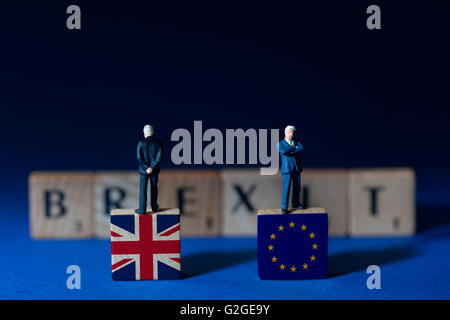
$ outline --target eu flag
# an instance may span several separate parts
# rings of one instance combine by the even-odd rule
[[[328,227],[326,210],[322,208],[312,208],[304,210],[296,210],[289,214],[281,214],[279,210],[275,209],[271,210],[258,210],[258,270],[260,278],[264,280],[275,279],[308,279],[323,278],[327,277],[328,271]]]

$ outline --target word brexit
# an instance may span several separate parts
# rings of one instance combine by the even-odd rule
[[[257,129],[250,128],[245,131],[242,129],[225,129],[225,139],[224,134],[218,129],[214,128],[210,128],[203,132],[202,121],[194,121],[193,138],[189,130],[183,128],[179,128],[173,131],[171,137],[171,141],[179,142],[172,148],[171,155],[171,160],[175,165],[186,164],[205,164],[209,165],[216,164],[258,164],[258,159],[260,165],[265,166],[260,168],[260,175],[273,175],[278,173],[279,163],[279,157],[277,147],[279,139],[279,129],[270,129],[270,151],[268,147],[268,129]],[[204,148],[203,147],[203,142],[209,142]],[[248,157],[248,163],[245,162]]]

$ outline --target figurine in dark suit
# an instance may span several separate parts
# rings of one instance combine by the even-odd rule
[[[144,132],[144,139],[138,142],[137,151],[137,158],[139,162],[140,183],[139,208],[134,212],[141,214],[146,214],[148,180],[150,180],[151,204],[152,211],[156,212],[159,207],[157,203],[158,189],[158,176],[160,169],[160,164],[162,160],[162,143],[153,137],[153,127],[150,125],[146,125],[143,130]]]
[[[289,196],[291,181],[292,183],[292,206],[296,209],[303,209],[303,206],[300,201],[301,183],[301,175],[302,167],[300,159],[300,152],[304,149],[302,144],[298,140],[294,139],[294,133],[296,129],[295,127],[290,125],[285,128],[285,138],[279,142],[278,147],[281,158],[282,189],[282,213],[287,214]]]

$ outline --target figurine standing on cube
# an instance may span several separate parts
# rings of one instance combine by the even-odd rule
[[[151,210],[156,213],[159,208],[157,201],[158,191],[158,176],[160,169],[160,164],[162,160],[162,143],[153,137],[154,128],[150,125],[146,125],[143,130],[144,132],[144,139],[138,142],[137,151],[137,158],[139,162],[140,184],[139,205],[139,209],[135,210],[136,213],[141,214],[146,214],[148,180],[150,180],[151,204]]]
[[[303,209],[303,206],[300,201],[301,183],[301,175],[302,167],[300,159],[300,153],[304,148],[300,141],[294,139],[294,133],[296,129],[293,125],[288,125],[285,129],[285,138],[279,142],[278,147],[281,158],[282,189],[282,213],[287,214],[289,195],[291,182],[292,180],[292,207],[296,209]]]

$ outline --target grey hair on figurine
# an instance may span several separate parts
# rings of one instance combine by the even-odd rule
[[[284,132],[288,132],[286,131],[291,130],[296,131],[296,130],[295,126],[290,125],[286,126],[286,127],[284,131]]]
[[[148,125],[145,125],[143,129],[144,135],[153,135],[154,130],[152,126],[147,124]]]

